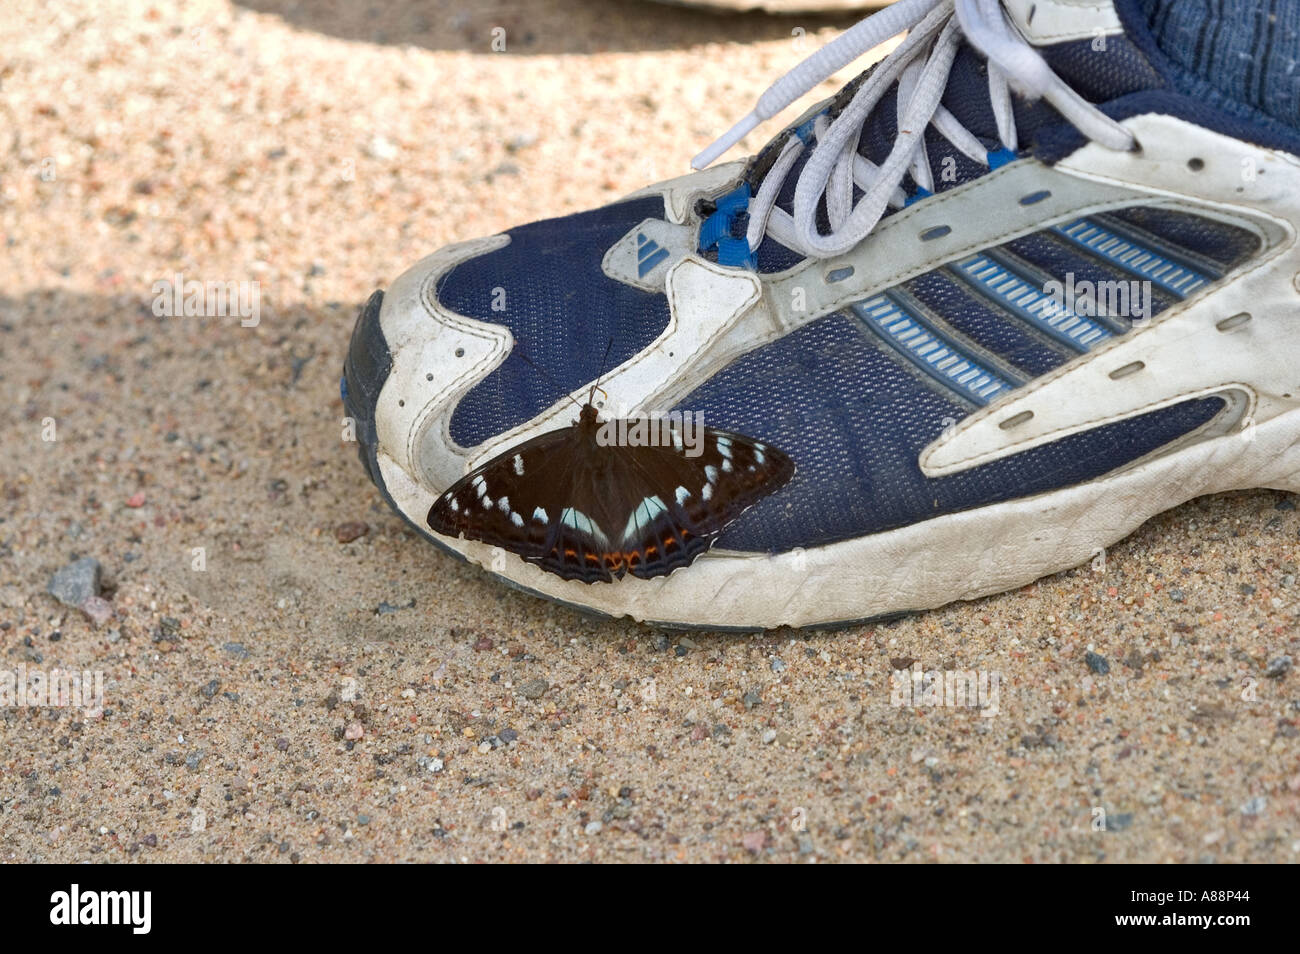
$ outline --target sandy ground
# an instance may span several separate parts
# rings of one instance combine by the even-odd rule
[[[424,544],[382,505],[341,433],[337,376],[358,303],[432,248],[539,217],[588,208],[675,173],[763,89],[828,27],[826,21],[716,15],[629,0],[365,4],[318,2],[9,2],[0,24],[0,187],[0,416],[0,668],[102,670],[105,709],[0,708],[0,859],[31,861],[513,861],[524,860],[1293,861],[1300,857],[1300,682],[1277,660],[1300,650],[1296,572],[1300,517],[1287,494],[1256,492],[1199,500],[1155,520],[1099,562],[1009,594],[875,626],[828,632],[681,636],[589,619],[504,588]],[[916,660],[923,668],[983,670],[1003,679],[999,711],[890,705],[891,672]],[[260,282],[261,320],[154,317],[152,284],[179,271],[188,278]],[[103,563],[113,617],[99,624],[45,593],[52,572],[83,555]],[[505,27],[506,52],[492,52],[493,27]]]

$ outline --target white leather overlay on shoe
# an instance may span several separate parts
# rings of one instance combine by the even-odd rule
[[[602,412],[605,416],[667,408],[661,405],[662,395],[686,393],[716,370],[710,360],[715,347],[760,301],[761,284],[751,271],[720,267],[691,254],[679,261],[666,275],[666,291],[671,315],[667,327],[653,343],[600,379]],[[549,410],[530,421],[478,446],[465,471],[526,439],[568,425],[577,414],[572,401],[585,402],[590,381],[572,395],[561,395]],[[603,348],[603,343],[593,342],[590,346]]]
[[[1146,186],[1152,193],[1199,204],[1209,215],[1218,210],[1258,222],[1265,250],[1248,265],[1103,346],[1018,389],[959,423],[923,450],[919,463],[927,476],[948,475],[1077,433],[1204,395],[1234,390],[1245,397],[1243,426],[1250,427],[1300,406],[1300,323],[1294,316],[1300,301],[1294,281],[1298,266],[1294,252],[1300,216],[1300,161],[1285,154],[1261,149],[1167,116],[1146,116],[1127,121],[1142,144],[1141,155],[1119,153],[1091,144],[1057,165],[1059,170],[1099,181],[1121,181]]]

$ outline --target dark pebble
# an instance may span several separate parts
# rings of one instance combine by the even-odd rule
[[[352,542],[367,534],[369,530],[368,523],[357,521],[350,521],[338,525],[334,531],[337,542],[344,544]]]
[[[1292,668],[1293,664],[1292,657],[1288,655],[1284,655],[1269,661],[1264,673],[1267,678],[1279,679],[1286,675]]]

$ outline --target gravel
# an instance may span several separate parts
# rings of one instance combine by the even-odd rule
[[[48,582],[47,591],[65,605],[79,609],[88,599],[99,596],[102,590],[102,568],[100,562],[91,557],[83,557],[68,564],[54,573]]]

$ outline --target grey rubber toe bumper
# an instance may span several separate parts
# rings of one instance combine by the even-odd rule
[[[380,325],[379,317],[384,295],[382,291],[375,291],[362,308],[355,325],[344,365],[340,389],[346,412],[354,422],[359,455],[370,479],[382,490],[375,458],[376,450],[375,411],[378,398],[392,368],[392,358]]]

